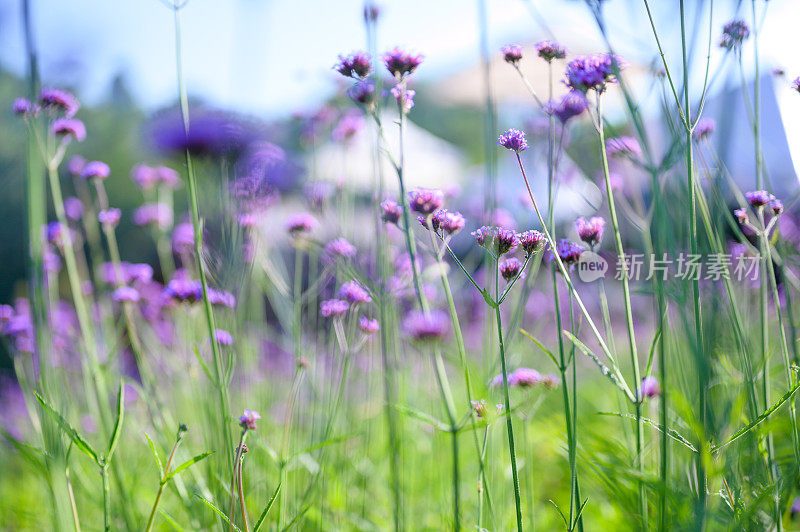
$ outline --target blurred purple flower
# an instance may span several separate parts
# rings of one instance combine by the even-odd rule
[[[68,197],[64,199],[64,208],[66,217],[71,220],[75,221],[80,220],[83,214],[83,204],[78,198],[74,197]]]
[[[546,238],[544,234],[535,230],[528,230],[519,234],[518,235],[518,241],[519,245],[528,256],[532,255],[542,250],[545,246],[546,242]]]
[[[375,82],[370,79],[362,80],[357,82],[347,90],[347,95],[350,99],[359,104],[368,106],[374,102],[376,94]]]
[[[402,206],[399,205],[394,201],[390,199],[386,199],[380,203],[382,221],[390,223],[397,224],[402,214]]]
[[[416,55],[406,52],[396,47],[385,54],[382,59],[388,71],[397,78],[402,78],[410,74],[422,63],[424,56],[418,54]]]
[[[621,137],[611,138],[606,141],[606,149],[609,156],[614,157],[627,157],[633,159],[638,159],[642,154],[641,148],[638,142],[635,138],[627,136],[623,136]]]
[[[371,302],[372,299],[366,290],[357,281],[349,281],[342,284],[338,292],[338,297],[347,301],[352,304],[367,303]]]
[[[103,210],[98,213],[98,219],[101,224],[110,226],[115,227],[119,222],[121,217],[121,213],[120,209],[114,208],[108,208],[110,209]]]
[[[512,257],[507,259],[502,263],[500,264],[499,269],[501,275],[505,281],[509,282],[513,280],[521,273],[523,265],[518,259]]]
[[[642,379],[640,390],[640,395],[643,397],[652,397],[656,396],[661,395],[662,391],[658,379],[652,376],[648,376]]]
[[[389,91],[396,100],[402,112],[406,114],[410,112],[414,105],[413,99],[416,93],[414,90],[408,89],[402,84],[398,84]]]
[[[256,430],[257,426],[256,421],[261,419],[260,415],[257,411],[245,409],[242,416],[239,417],[239,424],[243,429],[250,430]]]
[[[12,113],[19,116],[24,116],[35,115],[38,109],[38,107],[26,98],[16,98],[13,102],[11,108]]]
[[[539,56],[540,57],[549,63],[556,59],[564,59],[567,53],[566,49],[561,45],[555,42],[547,40],[536,43],[535,47]]]
[[[443,312],[438,310],[435,310],[425,313],[418,311],[411,311],[406,317],[403,322],[403,328],[411,337],[418,341],[431,341],[440,339],[447,333],[449,325],[449,317]]]
[[[294,236],[313,231],[319,226],[319,223],[315,217],[308,213],[301,212],[290,215],[287,219],[285,226],[287,231]]]
[[[742,20],[735,19],[727,23],[723,26],[722,35],[720,42],[720,47],[730,50],[736,49],[742,45],[743,41],[747,39],[750,35],[750,30],[746,22]]]
[[[358,111],[346,113],[342,116],[334,127],[331,133],[331,138],[336,141],[342,142],[351,140],[365,127],[365,122],[362,114]]]
[[[63,112],[66,118],[72,118],[77,112],[80,106],[76,97],[72,94],[64,90],[52,88],[42,88],[39,97],[39,101],[43,109],[53,110]]]
[[[591,248],[596,245],[601,241],[603,235],[606,221],[601,217],[595,216],[588,220],[584,217],[578,218],[575,223],[576,230],[581,240],[588,244]]]
[[[221,345],[228,346],[233,345],[234,341],[232,335],[228,331],[221,329],[216,329],[214,332],[214,338],[217,343]]]
[[[52,122],[51,131],[53,135],[64,138],[70,137],[74,138],[77,142],[82,142],[86,137],[86,130],[84,124],[79,119],[65,118],[60,118]]]
[[[423,215],[429,215],[441,207],[444,201],[444,194],[441,190],[422,188],[416,188],[407,193],[408,200],[410,209],[413,211]]]
[[[522,47],[518,45],[514,44],[510,44],[501,48],[500,52],[503,54],[503,57],[506,62],[513,65],[517,65],[522,57]]]
[[[105,179],[109,177],[110,173],[110,169],[108,165],[101,161],[91,161],[86,164],[81,172],[81,177],[84,179]]]
[[[357,253],[356,249],[346,238],[341,237],[329,242],[324,249],[325,255],[330,259],[334,259],[337,257],[351,259],[355,257]]]
[[[194,248],[195,240],[194,228],[191,222],[183,222],[176,225],[173,230],[171,239],[173,251],[178,254],[190,252]]]
[[[578,56],[568,63],[565,75],[565,82],[570,89],[585,93],[590,90],[594,90],[600,93],[604,91],[608,83],[616,83],[615,70],[624,68],[619,59],[609,54],[601,53],[597,54]]]
[[[375,319],[371,319],[365,316],[362,316],[359,321],[359,326],[362,331],[367,334],[373,334],[379,330],[379,322]]]
[[[112,297],[113,300],[117,302],[138,302],[140,299],[140,293],[135,288],[127,286],[120,286],[114,290]]]
[[[545,113],[555,116],[562,124],[566,124],[569,120],[582,114],[588,107],[588,102],[585,95],[581,92],[572,90],[566,94],[557,102],[548,102],[544,109]]]
[[[533,386],[542,382],[542,377],[538,371],[528,368],[518,368],[508,376],[508,385],[514,387],[520,387],[524,388]]]
[[[346,77],[351,77],[357,79],[364,78],[369,75],[372,69],[371,64],[371,59],[370,55],[362,51],[357,51],[347,55],[339,55],[337,64],[333,68],[342,75]]]
[[[159,229],[166,229],[172,225],[173,219],[173,215],[172,211],[168,205],[160,203],[145,203],[134,211],[133,216],[134,225],[142,226],[152,224],[156,225]]]
[[[561,239],[556,244],[556,251],[561,260],[567,268],[571,268],[580,261],[580,257],[584,250],[584,248],[578,244],[570,241],[567,239]]]
[[[770,193],[764,190],[757,190],[755,191],[746,192],[745,195],[750,204],[753,208],[757,208],[766,205],[776,198]]]
[[[701,118],[696,125],[694,130],[693,135],[696,140],[701,140],[705,139],[711,135],[716,129],[716,123],[714,119],[710,118]]]
[[[345,314],[349,308],[349,304],[347,301],[339,299],[329,299],[321,302],[320,309],[320,314],[324,317],[330,317],[339,316]]]
[[[79,177],[88,161],[83,157],[79,155],[73,155],[69,160],[67,164],[68,171],[74,176]]]

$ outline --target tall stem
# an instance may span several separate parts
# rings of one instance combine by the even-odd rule
[[[102,484],[103,488],[103,504],[104,526],[105,532],[110,532],[111,528],[110,513],[110,490],[108,478],[108,469],[106,464],[101,467]]]

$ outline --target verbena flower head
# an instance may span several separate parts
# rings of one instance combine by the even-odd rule
[[[381,10],[379,5],[374,2],[369,1],[365,3],[363,10],[363,17],[366,22],[375,22],[379,18]]]
[[[195,236],[193,224],[189,222],[182,222],[175,226],[172,233],[171,240],[173,251],[178,254],[189,252],[195,246]]]
[[[397,78],[400,79],[412,73],[422,63],[424,56],[418,54],[416,55],[403,51],[397,46],[383,56],[383,61],[388,71]]]
[[[508,382],[509,386],[526,388],[524,387],[531,387],[542,382],[542,375],[537,371],[530,368],[517,368],[512,374],[508,376]]]
[[[581,217],[576,220],[575,225],[578,234],[581,240],[593,247],[601,241],[603,235],[606,222],[602,217],[595,216],[588,220],[584,217]]]
[[[320,314],[324,317],[331,317],[340,316],[346,313],[350,306],[348,301],[337,299],[331,299],[320,302]]]
[[[257,411],[245,409],[242,416],[239,417],[239,424],[243,429],[250,430],[256,430],[257,426],[256,422],[261,419],[260,415]]]
[[[394,201],[390,199],[386,199],[380,203],[381,213],[381,219],[385,222],[396,224],[399,220],[400,216],[402,216],[402,211],[403,207],[399,205]]]
[[[19,116],[28,116],[35,115],[38,109],[36,105],[29,100],[25,98],[16,98],[13,102],[11,108],[12,113]]]
[[[101,224],[114,227],[119,223],[121,217],[121,213],[120,209],[114,208],[110,208],[105,210],[101,210],[98,214],[98,219]]]
[[[131,178],[141,190],[150,190],[156,185],[158,178],[154,168],[144,164],[136,164],[131,170]]]
[[[174,169],[164,166],[159,166],[154,168],[156,175],[158,184],[171,189],[178,189],[182,184],[179,173]]]
[[[39,100],[42,108],[55,111],[62,112],[66,118],[71,118],[76,114],[80,106],[76,97],[72,94],[64,90],[52,88],[43,88],[40,93]]]
[[[510,64],[517,65],[522,57],[522,47],[518,45],[514,44],[510,44],[501,48],[501,52],[503,55],[505,61]]]
[[[549,63],[556,59],[565,59],[567,51],[562,45],[548,40],[544,40],[536,44],[535,46],[538,55]]]
[[[106,179],[110,174],[110,169],[108,165],[101,161],[91,161],[85,165],[81,173],[81,177],[84,179]]]
[[[546,238],[544,234],[535,230],[528,230],[518,235],[518,241],[519,245],[528,256],[535,254],[544,249],[546,242]]]
[[[753,208],[758,208],[768,204],[776,198],[770,193],[764,190],[758,190],[756,191],[745,192],[745,196]]]
[[[800,92],[800,77],[799,77],[794,80],[793,79],[792,86],[793,90]]]
[[[562,124],[566,124],[569,120],[582,114],[588,107],[588,102],[585,95],[579,91],[571,90],[566,94],[557,102],[548,102],[543,109],[548,114],[555,116]]]
[[[623,136],[621,137],[611,138],[606,141],[606,149],[609,156],[614,157],[627,157],[633,159],[638,159],[642,154],[641,148],[638,142],[635,138],[627,136]]]
[[[693,135],[696,140],[702,140],[707,138],[713,134],[716,129],[716,123],[714,119],[710,118],[701,118],[698,122],[694,130]]]
[[[134,211],[133,216],[134,225],[142,226],[152,224],[162,229],[168,228],[172,225],[173,219],[173,215],[172,211],[168,205],[161,203],[145,203]]]
[[[332,259],[338,257],[350,259],[354,258],[357,253],[356,249],[346,238],[341,237],[331,241],[325,246],[324,250],[327,257]]]
[[[82,171],[88,161],[83,157],[79,155],[73,155],[69,160],[67,164],[67,169],[72,176],[80,177]]]
[[[141,297],[139,291],[132,287],[126,286],[120,286],[114,290],[112,295],[112,299],[117,302],[132,302],[134,303],[139,301]]]
[[[164,296],[169,299],[172,299],[179,302],[193,302],[202,300],[202,287],[200,282],[195,280],[190,279],[176,271],[176,275],[168,283],[164,290]]]
[[[733,50],[740,47],[744,41],[750,36],[750,30],[745,21],[736,19],[726,23],[723,27],[723,31],[719,46],[728,50]]]
[[[407,193],[410,210],[426,216],[431,214],[442,206],[444,202],[444,194],[441,190],[435,189],[417,188]]]
[[[775,198],[768,204],[774,216],[778,216],[782,214],[784,210],[784,206],[781,200]]]
[[[491,245],[493,238],[494,233],[492,228],[488,226],[483,226],[478,229],[472,232],[471,234],[475,239],[478,245],[486,247],[487,243]]]
[[[413,99],[416,93],[414,90],[408,89],[402,84],[399,84],[391,89],[390,91],[392,95],[396,100],[403,113],[408,114],[414,106],[414,102]]]
[[[230,346],[234,344],[233,336],[227,331],[222,329],[216,329],[214,332],[214,338],[217,343],[226,346]]]
[[[441,339],[448,331],[449,318],[443,311],[435,310],[427,313],[416,311],[411,311],[404,320],[403,325],[404,330],[414,339],[418,341],[433,341]]]
[[[357,110],[353,110],[353,112],[345,113],[338,121],[331,132],[331,138],[336,141],[350,141],[364,128],[365,122],[361,112]]]
[[[434,213],[431,221],[435,231],[440,231],[445,232],[451,235],[456,233],[463,229],[465,225],[465,219],[461,213],[444,209],[439,209]]]
[[[64,139],[73,138],[78,142],[82,142],[86,137],[86,130],[84,124],[80,120],[72,118],[61,118],[54,120],[51,126],[51,133],[55,136]]]
[[[375,82],[370,79],[364,79],[366,80],[361,80],[356,83],[347,90],[347,95],[350,99],[359,104],[368,106],[374,102],[376,94]]]
[[[657,378],[652,376],[648,376],[642,379],[640,390],[640,395],[643,397],[652,397],[661,395],[662,392],[660,384]]]
[[[359,50],[348,55],[339,55],[339,61],[334,67],[335,70],[344,76],[359,79],[364,78],[370,74],[372,69],[371,62],[371,57],[365,52]]]
[[[338,297],[347,301],[352,304],[367,303],[371,302],[372,300],[367,290],[356,281],[350,281],[342,284],[338,292]]]
[[[494,249],[497,255],[499,256],[509,252],[517,246],[518,242],[517,235],[515,230],[497,227],[494,232]]]
[[[521,261],[513,257],[507,259],[499,266],[499,270],[501,275],[505,281],[509,282],[515,279],[519,275],[522,270],[523,265]]]
[[[379,322],[375,319],[371,319],[365,316],[362,316],[359,321],[359,326],[362,331],[367,334],[373,334],[379,330]]]
[[[556,245],[556,252],[564,265],[570,268],[579,262],[580,257],[584,250],[582,246],[567,239],[560,239]]]
[[[45,234],[46,238],[49,243],[54,244],[60,245],[62,243],[64,235],[67,235],[67,231],[61,223],[57,221],[53,221],[48,223],[45,229]]]
[[[518,153],[528,148],[529,147],[525,138],[525,133],[519,130],[511,128],[499,136],[496,144],[514,152]]]
[[[599,93],[604,91],[608,83],[616,83],[615,70],[623,68],[618,58],[609,54],[601,53],[597,54],[578,56],[568,63],[565,74],[565,83],[572,89],[585,93],[593,89]]]
[[[313,231],[319,226],[319,223],[315,217],[308,213],[296,213],[289,216],[285,225],[287,231],[294,236]]]
[[[741,208],[733,211],[734,216],[735,216],[740,224],[745,224],[748,222],[749,218],[747,211],[743,208]]]
[[[77,198],[72,196],[65,198],[64,203],[64,208],[66,217],[70,220],[75,221],[80,220],[83,214],[83,205],[81,201]]]
[[[471,404],[476,416],[479,418],[485,418],[488,413],[487,404],[485,398],[480,400],[475,400],[471,401]]]

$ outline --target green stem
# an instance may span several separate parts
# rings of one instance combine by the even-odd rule
[[[104,529],[106,532],[110,532],[111,528],[110,515],[110,490],[108,476],[107,465],[103,465],[101,468],[101,472],[103,489],[103,503],[104,525]]]

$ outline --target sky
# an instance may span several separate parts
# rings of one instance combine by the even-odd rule
[[[337,78],[331,68],[338,54],[365,47],[365,37],[361,16],[362,0],[190,0],[181,12],[185,78],[189,92],[216,106],[263,116],[278,116],[312,108],[337,89]],[[35,39],[41,58],[42,78],[46,84],[71,86],[89,103],[104,99],[114,76],[122,72],[137,102],[149,111],[173,103],[176,93],[173,13],[158,0],[32,0]],[[399,45],[424,54],[427,60],[418,73],[421,80],[434,80],[479,61],[478,0],[384,0],[379,35],[379,50]],[[595,27],[583,2],[572,0],[485,0],[488,17],[490,50],[495,51],[508,42],[529,42],[548,37],[547,27],[557,36],[568,32],[600,45]],[[800,57],[791,43],[795,41],[800,4],[797,0],[771,0],[759,42],[765,63],[782,65],[792,78],[800,74]],[[640,0],[605,0],[611,32],[621,52],[646,63],[656,56],[651,32]],[[20,12],[21,0],[0,0],[0,65],[20,74],[25,70],[25,54]],[[668,55],[677,53],[674,37],[678,31],[675,4],[658,1],[657,18],[664,34]],[[723,24],[733,15],[729,6],[736,2],[717,0],[714,17],[715,41]]]

